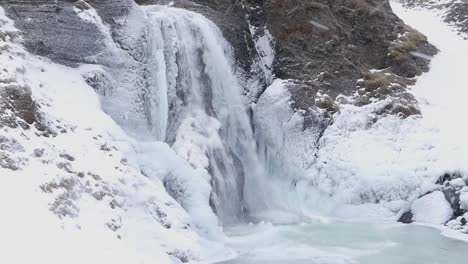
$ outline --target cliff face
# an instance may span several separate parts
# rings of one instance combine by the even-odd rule
[[[104,36],[95,24],[86,21],[80,18],[75,10],[85,10],[90,8],[89,4],[95,5],[98,10],[103,10],[101,17],[108,22],[114,18],[117,19],[121,16],[125,16],[129,5],[128,1],[96,1],[96,3],[90,3],[83,1],[61,1],[34,0],[30,1],[2,1],[1,5],[4,7],[9,17],[15,21],[15,26],[23,32],[24,36],[24,45],[29,52],[50,58],[55,61],[69,65],[75,65],[79,63],[98,63],[98,59],[96,55],[104,51],[105,47],[103,40]]]
[[[429,44],[424,36],[406,25],[394,15],[388,2],[379,0],[367,1],[362,0],[344,1],[257,1],[173,1],[174,5],[194,10],[205,15],[214,21],[222,30],[234,49],[236,60],[249,77],[260,80],[263,87],[253,94],[252,101],[257,101],[259,95],[271,82],[258,65],[266,63],[260,59],[266,54],[255,45],[266,35],[271,36],[271,43],[275,57],[272,65],[266,65],[273,73],[276,78],[294,80],[295,85],[290,88],[296,110],[305,111],[312,117],[311,108],[325,109],[329,114],[339,110],[338,104],[334,102],[338,95],[351,96],[360,90],[359,95],[353,99],[353,103],[360,106],[368,104],[372,99],[383,100],[391,98],[392,102],[382,109],[380,114],[390,113],[405,116],[419,114],[416,101],[406,91],[407,86],[413,84],[412,78],[428,70],[428,59],[438,51]],[[166,3],[162,1],[141,0],[140,4]],[[310,116],[305,127],[319,124]],[[328,96],[324,101],[319,94]],[[427,56],[414,56],[420,53]],[[380,74],[372,70],[381,70]]]
[[[427,70],[428,60],[423,57],[410,55],[417,52],[431,56],[437,51],[430,46],[424,36],[408,27],[392,13],[390,5],[387,0],[319,1],[287,1],[275,0],[236,1],[182,0],[172,1],[174,5],[202,13],[218,25],[234,49],[234,58],[245,80],[246,95],[255,102],[263,91],[272,81],[267,71],[272,71],[277,78],[294,80],[297,85],[292,92],[295,99],[294,107],[306,111],[315,106],[317,93],[326,94],[334,100],[340,94],[348,96],[363,88],[367,93],[357,100],[360,105],[368,104],[368,99],[374,97],[381,99],[391,95],[408,99],[404,89],[411,82],[408,78],[412,78]],[[102,31],[94,24],[78,17],[76,11],[94,7],[103,22],[110,26],[110,34],[120,49],[127,52],[131,60],[141,63],[142,46],[136,41],[130,41],[123,28],[131,21],[131,11],[135,4],[131,0],[98,1],[59,1],[38,0],[34,1],[3,1],[2,5],[20,30],[24,32],[24,46],[32,53],[48,57],[63,64],[91,63],[111,66],[108,58]],[[267,34],[271,34],[271,43],[275,57],[273,63],[261,59],[271,55],[260,49],[258,43]],[[391,113],[407,115],[418,113],[413,100],[408,100],[406,109],[389,108]],[[138,0],[138,5],[167,4],[166,0]],[[396,91],[376,91],[380,87],[388,88],[388,83],[397,83],[401,88]],[[337,111],[335,104],[323,104],[318,106],[331,111]],[[386,70],[387,78],[370,72],[374,69]],[[406,31],[408,35],[402,37]]]

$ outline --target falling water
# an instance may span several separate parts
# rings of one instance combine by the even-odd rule
[[[147,9],[150,27],[150,55],[154,58],[151,71],[151,91],[148,105],[149,121],[152,125],[153,134],[159,139],[168,142],[178,154],[187,160],[195,169],[205,169],[209,172],[214,192],[211,199],[212,206],[224,224],[236,223],[243,215],[243,187],[246,174],[254,174],[256,170],[255,146],[252,130],[241,95],[241,88],[234,73],[234,67],[230,57],[232,52],[217,26],[201,15],[177,8],[154,6]]]

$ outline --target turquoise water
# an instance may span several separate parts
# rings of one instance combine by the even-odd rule
[[[218,263],[229,264],[346,264],[350,263],[365,264],[454,264],[468,263],[468,243],[448,238],[441,235],[439,230],[427,227],[408,225],[402,225],[383,223],[333,222],[335,223],[313,223],[298,225],[275,226],[268,224],[236,227],[228,231],[231,245],[239,254],[238,258]]]

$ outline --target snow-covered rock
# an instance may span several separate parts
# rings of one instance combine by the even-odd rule
[[[450,205],[441,191],[435,191],[418,199],[413,202],[411,206],[411,210],[413,214],[413,220],[418,222],[434,224],[445,224],[453,215],[453,211]]]
[[[462,187],[466,186],[466,182],[465,181],[463,178],[458,178],[454,179],[450,181],[450,185],[456,187]]]
[[[460,194],[460,205],[461,209],[466,210],[468,210],[468,192],[467,192]]]

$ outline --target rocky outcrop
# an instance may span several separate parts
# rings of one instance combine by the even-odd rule
[[[410,209],[400,216],[398,221],[404,223],[411,223],[414,221],[421,222],[425,222],[437,224],[445,224],[451,228],[468,232],[468,228],[466,225],[468,218],[468,193],[467,178],[462,173],[456,172],[448,172],[437,178],[435,191],[426,193],[413,201]]]
[[[275,39],[277,55],[275,66],[276,75],[281,78],[295,79],[305,84],[301,92],[308,95],[302,105],[310,106],[314,104],[314,96],[319,91],[330,96],[334,99],[340,94],[347,96],[353,94],[360,89],[364,89],[358,97],[368,97],[380,99],[386,98],[389,94],[397,96],[398,92],[388,88],[385,83],[393,84],[404,89],[408,85],[405,80],[392,80],[400,77],[411,78],[420,74],[427,69],[427,61],[421,58],[411,56],[410,52],[420,51],[426,54],[434,55],[435,50],[420,33],[408,27],[392,13],[388,1],[359,1],[268,1],[265,5],[267,23]],[[369,71],[375,69],[386,70],[387,74],[382,78]],[[358,98],[359,106],[367,103]],[[409,97],[404,92],[401,97]],[[411,111],[407,114],[413,114],[418,112]]]
[[[77,2],[86,3],[79,1],[73,3],[73,1],[64,1],[33,0],[29,1],[4,1],[1,3],[7,13],[15,22],[15,26],[22,32],[24,37],[23,44],[30,53],[45,56],[55,61],[69,65],[76,65],[81,62],[96,63],[95,55],[104,50],[103,38],[96,26],[81,19],[77,16],[73,9],[78,7]]]
[[[416,102],[405,90],[412,78],[427,70],[427,57],[413,55],[418,54],[434,55],[436,51],[421,34],[407,26],[393,14],[387,0],[319,1],[270,1],[256,0],[244,1],[176,0],[173,5],[204,14],[219,26],[234,49],[234,58],[241,71],[239,75],[245,77],[243,88],[252,101],[256,101],[262,92],[271,81],[262,70],[261,56],[254,42],[268,29],[273,38],[276,56],[272,70],[277,78],[294,80],[299,85],[291,92],[295,102],[294,107],[305,112],[316,105],[317,93],[325,94],[334,100],[340,95],[349,96],[360,90],[356,104],[365,105],[373,98],[382,99],[395,96],[397,101],[382,112],[406,116],[419,113],[415,106]],[[14,19],[17,27],[24,32],[24,44],[31,53],[41,55],[67,65],[77,65],[81,63],[103,64],[113,67],[108,59],[104,33],[93,22],[79,16],[77,11],[93,7],[111,30],[110,34],[118,47],[127,52],[136,62],[141,62],[141,49],[129,41],[124,30],[134,3],[130,0],[95,1],[91,0],[67,1],[37,0],[1,2],[10,17]],[[167,0],[136,0],[139,5],[168,4]],[[334,112],[339,109],[326,104],[317,106]],[[369,70],[385,70],[385,75],[377,75]],[[249,87],[254,81],[259,88]]]

